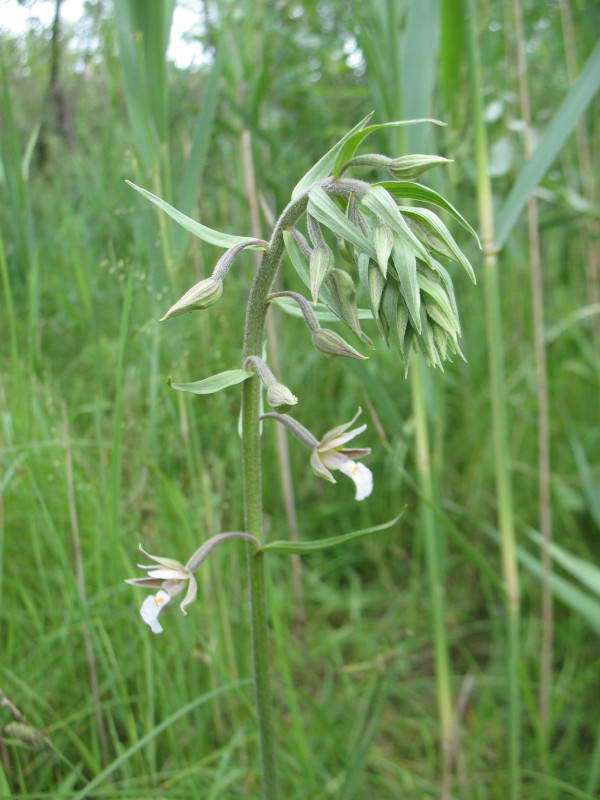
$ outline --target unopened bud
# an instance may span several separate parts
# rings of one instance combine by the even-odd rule
[[[267,387],[267,401],[270,406],[284,411],[292,406],[297,404],[298,400],[296,396],[283,384],[276,382]]]
[[[394,235],[392,230],[386,224],[377,224],[373,233],[373,242],[375,249],[379,267],[384,278],[386,277],[387,273],[388,260],[392,251],[394,240]]]
[[[328,288],[330,289],[335,308],[340,317],[350,328],[355,333],[359,336],[363,335],[360,326],[356,301],[356,291],[352,277],[344,271],[339,269],[332,269],[329,277],[327,281]]]
[[[354,259],[352,249],[346,241],[339,236],[337,239],[337,249],[342,258],[350,265],[354,266]]]
[[[217,302],[221,298],[223,291],[223,281],[211,277],[201,280],[185,293],[165,314],[160,321],[164,321],[172,317],[195,310],[205,309]]]
[[[333,252],[326,243],[323,241],[314,247],[310,256],[309,266],[310,276],[310,286],[313,302],[317,303],[321,284],[333,267],[334,263],[334,259]]]
[[[354,158],[345,164],[342,171],[354,167],[369,167],[387,169],[394,177],[404,180],[412,180],[429,169],[440,164],[449,163],[453,160],[436,155],[414,154],[393,158],[380,154],[363,154]]]
[[[326,355],[335,356],[343,356],[355,358],[361,360],[365,360],[368,358],[356,350],[334,331],[322,328],[318,328],[312,334],[312,341],[314,345],[318,350]]]
[[[392,159],[392,164],[387,167],[391,174],[398,179],[412,180],[420,175],[424,172],[440,164],[451,163],[452,159],[448,159],[440,156],[419,154],[413,154]]]

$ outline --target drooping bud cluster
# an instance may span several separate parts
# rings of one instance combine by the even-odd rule
[[[458,310],[451,276],[439,259],[444,258],[460,263],[474,282],[475,277],[470,263],[439,216],[429,208],[409,204],[416,200],[436,205],[449,213],[477,239],[475,232],[462,216],[437,192],[410,180],[384,182],[370,185],[360,181],[327,179],[312,187],[308,196],[307,223],[312,249],[297,230],[286,241],[286,247],[298,245],[290,256],[297,263],[299,258],[308,258],[309,283],[314,303],[320,298],[363,342],[370,343],[360,326],[355,284],[350,272],[332,264],[324,233],[325,228],[343,245],[339,252],[356,270],[359,283],[372,315],[387,345],[395,347],[408,364],[411,350],[420,351],[431,366],[443,368],[443,362],[456,354],[463,356],[459,342],[461,331]],[[448,160],[437,156],[408,156],[397,159],[376,155],[355,157],[342,167],[340,173],[353,166],[371,166],[384,167],[405,178],[414,177],[427,168]],[[329,340],[333,332],[322,333],[312,332],[313,344],[322,351],[344,355]]]

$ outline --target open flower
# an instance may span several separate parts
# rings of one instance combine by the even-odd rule
[[[311,466],[315,474],[333,483],[337,482],[330,470],[339,470],[353,480],[356,488],[355,500],[361,501],[370,495],[373,488],[373,476],[371,470],[363,464],[357,463],[356,459],[362,458],[370,453],[370,448],[345,448],[344,445],[364,431],[368,427],[364,424],[352,430],[348,430],[354,423],[362,411],[360,407],[354,417],[347,423],[335,427],[326,433],[313,449],[311,456]]]
[[[195,600],[197,593],[197,584],[194,573],[215,548],[225,540],[240,538],[250,542],[255,549],[260,547],[260,542],[249,533],[235,531],[216,534],[202,544],[192,555],[184,565],[177,560],[152,555],[146,552],[140,544],[140,549],[146,557],[155,562],[154,564],[137,564],[141,569],[148,570],[145,577],[124,580],[127,583],[135,586],[152,587],[160,587],[158,592],[145,598],[140,609],[141,617],[154,633],[161,633],[163,629],[159,621],[159,616],[170,601],[187,587],[187,591],[180,607],[181,612],[186,615],[188,606]]]
[[[141,568],[147,570],[146,577],[126,580],[125,582],[131,585],[161,587],[156,594],[147,596],[143,602],[140,611],[142,618],[154,633],[161,633],[163,629],[159,621],[159,616],[171,600],[187,586],[187,592],[180,606],[181,612],[186,615],[188,606],[195,600],[197,592],[197,585],[196,580],[190,568],[173,559],[155,556],[147,553],[140,544],[140,549],[146,557],[152,560],[156,564],[137,564]]]
[[[330,470],[339,470],[352,479],[356,487],[355,499],[361,501],[371,494],[373,487],[373,477],[371,469],[355,461],[371,453],[370,448],[344,448],[345,444],[363,432],[367,426],[363,425],[353,430],[348,430],[362,412],[360,407],[353,418],[347,423],[337,426],[326,433],[320,441],[300,423],[289,415],[270,412],[262,415],[261,419],[273,419],[283,424],[304,444],[312,450],[310,462],[314,473],[318,476],[333,483],[337,483]]]

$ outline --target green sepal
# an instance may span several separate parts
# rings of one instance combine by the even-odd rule
[[[423,208],[399,206],[399,210],[407,216],[417,221],[421,230],[424,230],[427,245],[462,265],[473,283],[477,282],[472,266],[441,219],[432,210]]]

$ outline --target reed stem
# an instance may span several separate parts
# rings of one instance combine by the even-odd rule
[[[440,557],[439,534],[433,512],[433,486],[427,417],[422,375],[423,365],[420,356],[415,355],[412,362],[411,377],[412,402],[415,427],[416,465],[421,495],[420,512],[424,537],[432,616],[435,657],[437,697],[440,728],[442,763],[442,772],[440,796],[442,800],[449,797],[451,777],[452,746],[454,726],[450,668],[446,633],[444,577]]]
[[[508,440],[506,389],[497,252],[494,242],[494,224],[487,141],[482,101],[480,60],[475,1],[467,0],[466,34],[470,67],[470,84],[472,115],[475,137],[475,149],[477,176],[476,181],[479,221],[483,249],[486,332],[490,370],[490,387],[498,521],[500,530],[502,565],[506,596],[507,632],[508,736],[508,761],[509,799],[516,800],[520,795],[520,753],[521,707],[518,672],[520,659],[520,617],[519,588]]]
[[[538,517],[541,536],[542,586],[542,646],[541,650],[539,699],[540,709],[540,729],[542,733],[543,761],[547,762],[551,701],[554,629],[552,589],[551,585],[552,567],[551,545],[552,541],[551,498],[550,425],[547,365],[545,338],[543,280],[537,198],[533,195],[528,198],[528,224],[530,271],[536,380],[538,455]],[[531,125],[531,109],[527,70],[526,42],[525,37],[522,6],[520,0],[512,0],[515,23],[521,116],[524,122],[523,134],[525,158],[529,161],[533,154],[533,145]]]

